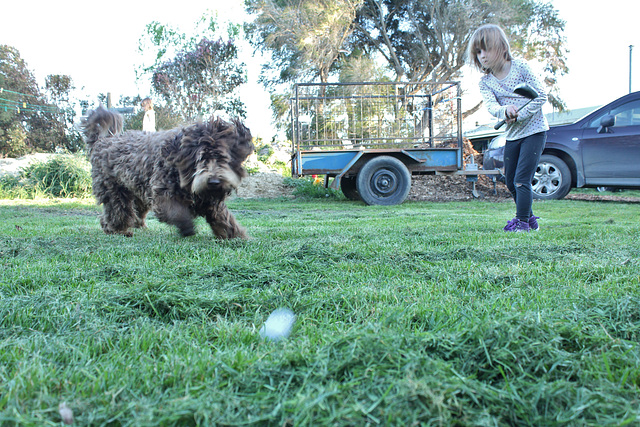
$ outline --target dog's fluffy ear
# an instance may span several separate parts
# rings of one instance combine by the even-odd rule
[[[162,155],[167,162],[174,163],[180,155],[180,144],[182,137],[182,132],[180,131],[171,138],[165,141],[161,151]]]
[[[161,152],[166,162],[174,166],[178,171],[180,182],[180,187],[183,188],[190,186],[193,178],[194,162],[195,164],[194,156],[192,152],[182,145],[185,137],[185,130],[181,130],[180,132],[176,133],[174,137],[165,142]]]
[[[254,150],[254,146],[252,142],[252,136],[249,129],[241,123],[239,119],[234,119],[233,121],[238,137],[235,145],[233,148],[234,153],[234,157],[242,159],[242,163]]]

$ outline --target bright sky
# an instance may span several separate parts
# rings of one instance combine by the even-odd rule
[[[208,10],[217,11],[220,20],[240,21],[244,16],[243,0],[180,0],[175,2],[131,0],[107,0],[101,3],[73,0],[17,0],[1,6],[0,44],[6,44],[16,48],[42,88],[46,76],[52,74],[62,74],[71,76],[77,89],[81,89],[85,98],[97,101],[97,94],[111,92],[115,104],[121,96],[151,96],[149,82],[136,82],[135,68],[142,62],[137,46],[147,24],[155,21],[177,27],[186,34]],[[249,83],[242,88],[241,97],[247,108],[247,125],[254,135],[269,141],[274,132],[270,123],[271,115],[269,97],[257,82],[259,67],[248,68]],[[251,64],[253,49],[247,48],[240,59],[247,64]]]
[[[2,6],[2,24],[0,28],[0,44],[7,44],[16,48],[43,87],[46,74],[69,74],[78,89],[84,89],[85,97],[97,97],[98,93],[112,92],[114,102],[122,95],[150,95],[148,85],[136,86],[135,67],[140,61],[137,45],[146,25],[152,20],[178,27],[186,33],[207,10],[217,10],[221,19],[237,19],[243,16],[243,0],[182,0],[175,2],[128,0],[110,0],[100,3],[73,0],[43,1],[16,0]],[[637,22],[638,0],[553,0],[551,2],[566,22],[565,35],[567,39],[569,74],[559,81],[561,94],[570,109],[601,105],[627,93],[629,89],[629,45],[634,45],[633,58],[632,91],[640,90],[640,33]],[[270,141],[273,132],[270,123],[271,116],[268,97],[257,83],[258,71],[256,67],[249,67],[249,82],[242,90],[242,97],[248,109],[247,124],[255,135]],[[241,59],[249,65],[252,61],[252,50],[247,49]],[[469,85],[473,92],[475,81]]]

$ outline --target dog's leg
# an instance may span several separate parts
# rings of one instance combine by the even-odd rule
[[[182,236],[190,236],[195,234],[195,229],[193,220],[193,216],[189,209],[184,205],[175,200],[165,197],[160,196],[155,198],[154,211],[159,221],[177,226]]]
[[[206,220],[209,224],[213,232],[218,238],[225,239],[239,238],[246,239],[247,237],[245,229],[236,221],[232,213],[228,209],[224,203],[220,202],[215,204],[207,211]]]
[[[134,234],[128,229],[133,226],[136,216],[131,198],[129,192],[123,189],[105,182],[99,183],[94,182],[94,193],[98,202],[103,204],[103,213],[100,220],[103,231],[108,234],[121,234],[130,237]]]
[[[112,201],[104,204],[103,213],[101,217],[101,225],[105,233],[110,234],[120,234],[130,237],[134,234],[128,229],[134,225],[135,214],[131,206],[124,205],[120,200]]]
[[[134,201],[135,211],[136,215],[136,219],[132,227],[139,228],[146,228],[146,222],[145,222],[149,207],[141,200],[137,198]]]

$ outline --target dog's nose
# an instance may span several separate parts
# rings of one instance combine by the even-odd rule
[[[221,183],[220,179],[216,178],[211,178],[208,180],[208,184],[211,185],[219,185]]]

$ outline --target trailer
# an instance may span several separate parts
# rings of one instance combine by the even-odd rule
[[[291,102],[292,120],[292,177],[323,175],[326,188],[341,189],[347,198],[371,205],[393,205],[402,203],[410,192],[412,175],[465,175],[474,187],[473,193],[476,197],[475,184],[480,174],[493,175],[498,171],[483,171],[472,159],[464,164],[463,153],[461,91],[459,82],[364,82],[360,83],[318,83],[296,84]]]

